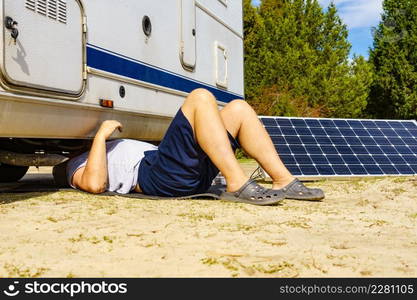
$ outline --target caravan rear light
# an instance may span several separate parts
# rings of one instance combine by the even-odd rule
[[[100,99],[100,106],[108,108],[114,108],[114,105],[112,100],[110,100]]]

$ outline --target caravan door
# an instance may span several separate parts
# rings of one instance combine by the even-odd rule
[[[85,84],[84,75],[85,53],[84,40],[85,29],[83,11],[80,1],[74,0],[3,0],[3,62],[1,67],[2,79],[8,87],[19,90],[40,91],[60,93],[70,96],[78,96],[83,92]]]
[[[181,6],[181,45],[180,54],[181,62],[184,68],[191,71],[195,68],[196,60],[196,9],[195,0],[180,0]]]

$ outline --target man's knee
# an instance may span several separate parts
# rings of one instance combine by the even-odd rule
[[[188,96],[186,101],[195,104],[211,104],[216,103],[216,99],[213,94],[209,91],[203,88],[199,88],[194,90]]]
[[[247,102],[247,101],[239,99],[237,99],[228,103],[225,107],[226,108],[227,106],[228,110],[233,111],[234,114],[243,115],[248,112],[252,112],[253,110],[253,108]]]

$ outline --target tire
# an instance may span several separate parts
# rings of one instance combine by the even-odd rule
[[[20,180],[26,173],[29,168],[30,167],[24,166],[13,166],[5,164],[0,164],[0,182],[14,182]]]

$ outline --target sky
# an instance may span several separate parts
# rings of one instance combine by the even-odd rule
[[[333,1],[336,5],[339,11],[339,15],[347,26],[349,31],[349,40],[352,44],[351,57],[355,54],[362,55],[368,59],[369,53],[369,47],[371,47],[373,42],[372,31],[372,27],[376,27],[379,23],[381,18],[383,0],[318,0],[321,5],[325,8]],[[259,4],[260,0],[252,0],[255,5]]]

